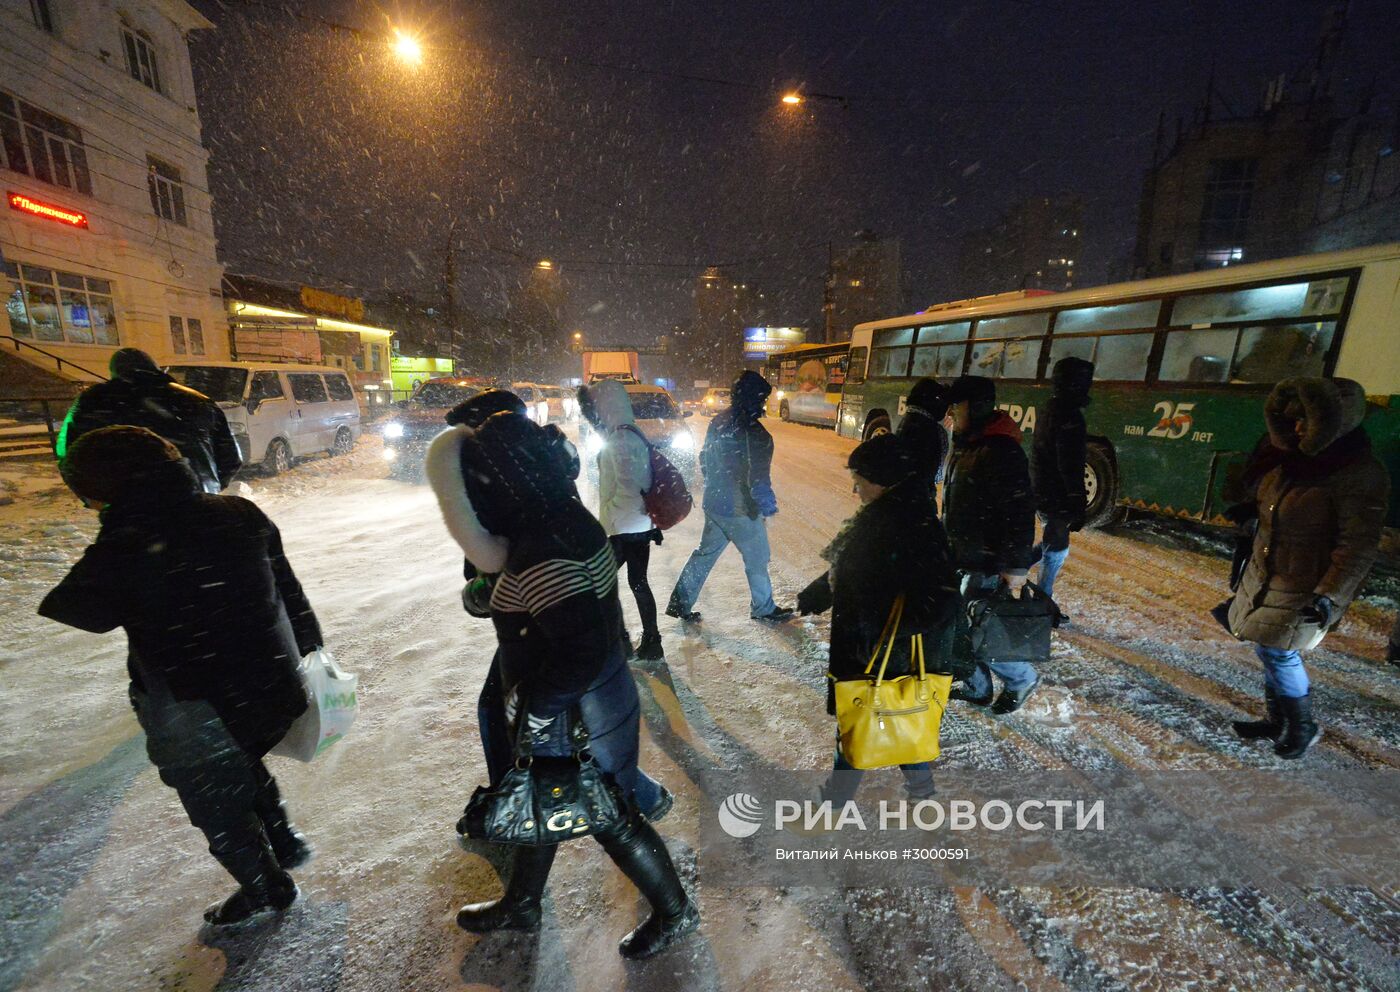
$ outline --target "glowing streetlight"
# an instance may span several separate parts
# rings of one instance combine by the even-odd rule
[[[422,63],[423,55],[421,43],[413,36],[395,27],[394,32],[395,38],[390,47],[401,61],[414,65]]]
[[[791,92],[782,96],[781,103],[792,106],[801,105],[804,101],[802,95],[796,92]]]
[[[541,259],[536,264],[537,269],[548,271],[553,269],[553,264],[551,260],[547,259]]]
[[[574,341],[581,341],[583,337],[582,332],[575,332],[572,336]]]

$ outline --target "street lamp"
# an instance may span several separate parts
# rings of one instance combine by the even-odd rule
[[[785,105],[796,106],[804,102],[801,94],[797,92],[790,92],[782,96],[781,101]]]
[[[394,28],[395,38],[390,47],[401,61],[415,66],[422,63],[423,55],[421,43],[413,35],[406,33],[400,29]]]
[[[548,271],[553,269],[553,264],[551,260],[547,259],[541,259],[536,264],[537,269]]]

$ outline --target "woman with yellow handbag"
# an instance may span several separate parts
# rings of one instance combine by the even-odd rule
[[[939,724],[952,680],[946,673],[959,603],[958,585],[945,534],[924,486],[918,485],[916,459],[899,438],[886,434],[859,445],[847,460],[862,506],[822,554],[832,567],[800,593],[797,606],[804,615],[832,611],[828,680],[828,712],[838,717],[838,743],[833,772],[821,796],[838,808],[855,795],[864,769],[900,764],[905,774],[907,791],[913,798],[926,798],[935,792],[930,762],[937,757]]]

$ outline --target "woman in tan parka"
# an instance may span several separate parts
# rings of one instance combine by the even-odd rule
[[[1377,558],[1389,487],[1388,473],[1372,453],[1369,437],[1360,426],[1366,410],[1362,386],[1348,379],[1299,378],[1279,382],[1266,401],[1264,413],[1277,464],[1260,479],[1256,492],[1259,518],[1252,554],[1229,610],[1230,630],[1240,639],[1252,642],[1265,670],[1266,720],[1235,723],[1241,738],[1275,740],[1275,753],[1283,758],[1300,758],[1321,733],[1312,716],[1308,677],[1300,653],[1316,646],[1340,619]]]

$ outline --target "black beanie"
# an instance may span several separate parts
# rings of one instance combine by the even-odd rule
[[[182,455],[173,444],[151,431],[141,427],[120,425],[102,428],[83,434],[68,451],[63,461],[62,474],[74,491],[86,499],[101,503],[115,504],[140,491],[169,464],[181,462]]]
[[[559,503],[576,498],[576,491],[551,434],[519,413],[503,412],[490,416],[475,434],[464,439],[462,447],[462,465],[469,495],[481,523],[491,533],[508,537],[545,524]]]
[[[159,373],[159,368],[153,358],[142,350],[131,347],[117,349],[109,361],[109,371],[112,377],[118,379],[132,379],[142,374]]]
[[[486,390],[455,406],[446,414],[445,419],[448,424],[455,426],[462,425],[475,430],[479,429],[490,416],[502,412],[526,414],[526,406],[519,396],[509,390],[492,388]]]
[[[923,415],[934,421],[941,421],[946,415],[949,404],[947,387],[930,378],[923,378],[914,385],[906,399],[906,411]]]
[[[947,401],[950,406],[965,400],[969,402],[969,412],[974,420],[989,415],[995,407],[995,382],[989,378],[971,375],[961,375],[951,384],[947,392]]]
[[[895,435],[887,434],[874,437],[856,447],[848,458],[847,467],[868,481],[883,486],[892,486],[914,474],[916,470],[915,459],[904,442]]]

